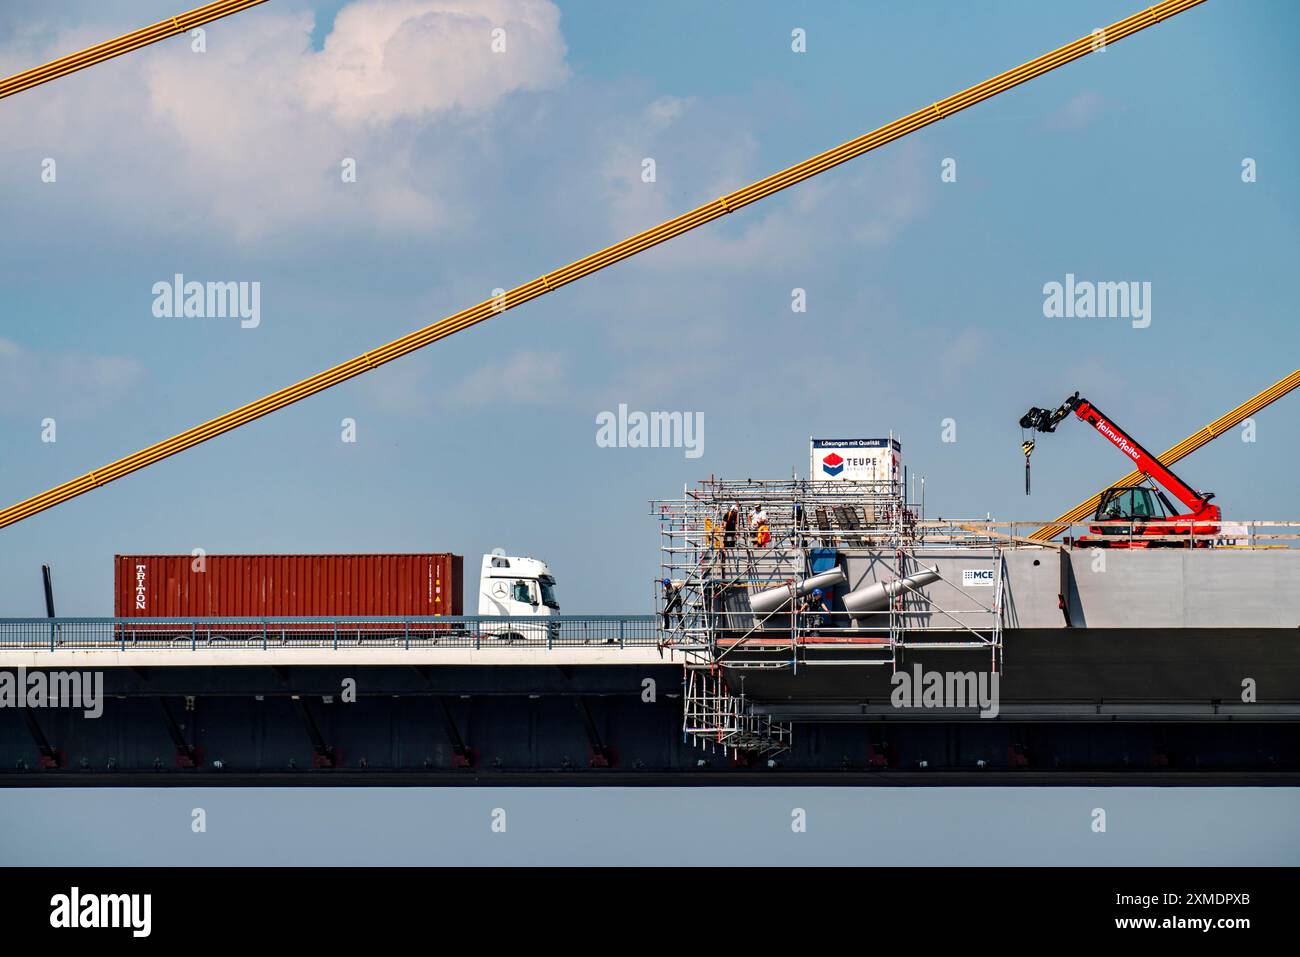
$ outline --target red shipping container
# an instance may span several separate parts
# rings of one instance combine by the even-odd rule
[[[411,617],[463,614],[463,558],[457,554],[267,555],[208,555],[201,559],[187,555],[115,555],[115,616],[123,618],[252,618],[384,616]]]

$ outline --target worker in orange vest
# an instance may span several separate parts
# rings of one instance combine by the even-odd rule
[[[754,542],[757,547],[764,547],[770,544],[771,536],[769,520],[764,507],[760,504],[751,516],[751,526],[754,531]]]

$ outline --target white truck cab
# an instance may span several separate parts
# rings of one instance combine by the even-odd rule
[[[561,613],[555,590],[556,582],[545,562],[531,557],[508,556],[499,548],[482,557],[478,615],[514,619],[539,619],[556,617]],[[502,624],[498,637],[547,638],[553,626],[513,620]]]

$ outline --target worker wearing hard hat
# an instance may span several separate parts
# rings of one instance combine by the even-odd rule
[[[799,623],[802,627],[809,629],[820,628],[826,624],[826,618],[831,612],[825,594],[821,589],[817,588],[804,598],[798,609]]]
[[[675,613],[679,626],[684,623],[682,589],[682,585],[664,577],[662,581],[664,602],[663,617],[663,628],[666,632],[670,627],[670,619]]]
[[[739,520],[739,505],[732,505],[725,514],[723,521],[724,535],[724,547],[728,550],[734,548]]]
[[[753,542],[756,547],[765,547],[770,543],[771,537],[769,520],[764,506],[760,504],[750,515],[750,526],[753,538]]]

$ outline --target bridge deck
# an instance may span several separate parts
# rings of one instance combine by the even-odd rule
[[[567,665],[654,664],[680,662],[682,650],[661,649],[656,615],[631,615],[515,619],[487,617],[383,618],[193,619],[60,618],[0,619],[0,668],[58,668],[326,665]]]

